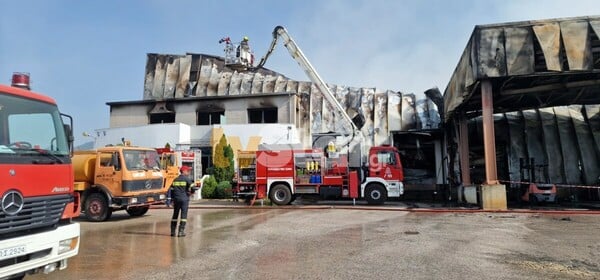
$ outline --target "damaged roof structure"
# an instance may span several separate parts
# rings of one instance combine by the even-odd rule
[[[238,72],[225,67],[223,57],[189,53],[184,55],[148,54],[145,75],[143,100],[169,101],[194,100],[217,98],[248,97],[273,94],[288,94],[296,96],[296,124],[301,134],[301,139],[310,139],[311,135],[316,133],[339,132],[342,125],[341,120],[333,115],[333,106],[323,101],[323,96],[314,84],[310,82],[292,80],[279,73],[263,68],[255,72],[247,71]],[[391,132],[402,131],[437,129],[441,120],[437,107],[431,99],[417,99],[414,94],[404,94],[395,91],[376,88],[351,87],[329,84],[330,88],[347,112],[361,115],[364,123],[361,129],[366,138],[366,148],[389,142]]]
[[[482,150],[484,143],[481,130],[484,83],[488,83],[493,101],[493,118],[499,181],[510,184],[524,180],[536,182],[559,184],[564,197],[572,191],[578,191],[587,199],[598,199],[598,189],[581,187],[599,185],[600,177],[600,102],[600,17],[593,16],[507,23],[476,26],[472,34],[444,93],[444,120],[456,125],[463,119],[469,119],[469,157],[463,158],[472,163],[459,167],[458,155],[451,152],[451,167],[454,171],[455,180],[462,181],[460,171],[468,166],[474,182],[485,182],[481,166],[485,159]],[[537,178],[524,178],[521,160],[534,158]],[[459,134],[455,128],[453,146],[460,146]]]

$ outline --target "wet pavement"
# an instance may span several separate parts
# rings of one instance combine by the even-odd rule
[[[109,222],[91,223],[81,219],[82,237],[79,255],[71,259],[67,269],[47,275],[27,276],[28,279],[305,279],[585,279],[600,279],[600,215],[558,215],[483,213],[415,213],[396,211],[330,209],[190,209],[187,237],[169,237],[170,209],[152,209],[143,217],[131,218],[123,211],[115,212]]]

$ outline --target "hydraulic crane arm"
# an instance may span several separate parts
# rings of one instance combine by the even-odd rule
[[[266,61],[275,48],[279,37],[281,37],[292,58],[297,62],[307,75],[309,78],[317,87],[329,103],[336,108],[336,109],[341,115],[350,125],[352,129],[352,138],[360,131],[351,118],[323,80],[291,37],[283,26],[277,26],[273,32],[273,40],[267,52],[256,67],[255,67],[250,70],[255,70],[263,67]],[[352,140],[345,144],[349,144]]]

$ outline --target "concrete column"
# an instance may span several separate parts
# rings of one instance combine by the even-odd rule
[[[500,184],[497,178],[496,155],[493,112],[493,92],[491,83],[488,79],[481,82],[482,109],[483,129],[484,148],[486,180],[482,186],[481,191],[482,206],[484,210],[503,210],[507,209],[506,192],[505,185]]]

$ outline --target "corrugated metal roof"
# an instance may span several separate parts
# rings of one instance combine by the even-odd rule
[[[570,103],[587,104],[600,103],[597,92],[600,67],[600,16],[565,18],[484,25],[476,26],[444,93],[444,111],[447,120],[460,107],[462,111],[480,110],[480,100],[477,95],[478,82],[484,79],[489,79],[493,82],[494,92],[495,111],[513,111],[519,109],[565,105]]]

